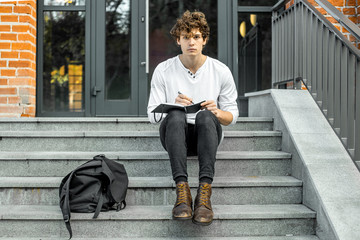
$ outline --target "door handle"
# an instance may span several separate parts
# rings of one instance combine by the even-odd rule
[[[102,89],[95,86],[94,86],[92,91],[92,95],[95,96],[97,96],[97,93],[101,91],[102,91]]]

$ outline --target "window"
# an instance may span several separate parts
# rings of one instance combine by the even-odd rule
[[[84,112],[85,60],[85,11],[73,11],[70,6],[84,5],[84,0],[76,1],[45,0],[43,8],[45,10],[40,13],[43,28],[42,43],[42,51],[40,64],[42,64],[42,110],[48,112]],[[68,7],[69,11],[66,9],[61,11],[56,8],[62,5]]]

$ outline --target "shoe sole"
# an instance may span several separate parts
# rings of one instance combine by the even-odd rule
[[[212,224],[212,220],[211,222],[198,222],[193,219],[192,222],[197,225],[204,226],[208,226]]]
[[[172,219],[175,220],[188,220],[192,219],[192,216],[188,217],[184,218],[186,217],[174,217],[173,215]]]

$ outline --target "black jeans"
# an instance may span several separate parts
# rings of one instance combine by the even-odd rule
[[[207,110],[199,112],[196,117],[195,125],[191,124],[187,124],[185,112],[178,110],[172,110],[162,122],[160,126],[160,139],[163,146],[169,155],[173,177],[174,181],[176,177],[188,177],[187,170],[187,156],[193,156],[198,155],[199,165],[199,179],[206,177],[213,179],[215,170],[215,165],[217,148],[221,140],[222,134],[222,128],[218,120],[214,114]]]

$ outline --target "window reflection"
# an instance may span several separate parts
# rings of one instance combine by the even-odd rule
[[[240,33],[238,34],[239,78],[239,94],[242,95],[247,92],[251,92],[271,88],[271,13],[258,13],[254,14],[248,13],[238,13],[238,22],[240,27],[243,22],[245,37],[242,37]],[[253,18],[254,26],[252,23],[252,19],[256,14],[256,23]]]
[[[105,93],[105,98],[110,100],[119,99],[129,99],[131,96],[130,55],[130,47],[131,35],[130,30],[131,24],[130,0],[106,0],[106,70]]]
[[[44,61],[43,70],[43,102],[44,110],[50,112],[76,112],[83,111],[84,105],[84,98],[83,94],[84,90],[85,50],[85,13],[81,12],[60,12],[50,11],[44,13],[44,53],[43,57]]]
[[[150,13],[149,28],[149,41],[150,49],[149,53],[150,67],[150,76],[151,76],[156,66],[161,62],[171,57],[173,57],[181,53],[181,51],[169,33],[176,21],[186,10],[193,11],[197,10],[203,12],[206,16],[206,18],[210,27],[210,34],[209,41],[203,51],[204,54],[217,59],[217,0],[206,0],[202,1],[184,0],[174,0],[170,1],[158,0],[150,0],[150,5],[149,9]]]
[[[70,6],[81,5],[85,5],[85,0],[44,0],[44,5],[53,6]]]

